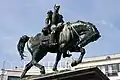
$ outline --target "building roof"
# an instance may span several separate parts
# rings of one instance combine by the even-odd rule
[[[84,57],[83,62],[93,61],[106,60],[108,57],[112,59],[120,58],[120,54],[111,54],[107,55],[101,56],[96,56],[85,58]]]
[[[22,72],[22,69],[7,69],[5,70],[4,71],[4,75],[11,76],[20,76]],[[0,71],[0,76],[2,73],[2,71]]]

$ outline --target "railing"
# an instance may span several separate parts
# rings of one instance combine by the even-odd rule
[[[17,61],[12,62],[10,61],[4,61],[4,65],[4,69],[23,69],[25,66],[29,61],[23,61],[18,63]],[[58,65],[58,68],[69,68],[70,66],[71,61],[60,61]],[[39,63],[43,65],[47,68],[52,68],[55,62],[53,61],[44,61],[42,62]],[[2,69],[3,67],[3,62],[1,60],[0,62],[0,69]]]

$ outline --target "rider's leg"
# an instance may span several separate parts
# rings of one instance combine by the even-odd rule
[[[57,44],[55,36],[57,35],[55,33],[51,33],[51,39],[50,46],[56,45]]]
[[[55,37],[56,35],[54,30],[51,34],[51,39],[54,44],[56,42]]]
[[[52,32],[51,33],[51,41],[52,41],[50,45],[56,45],[57,44],[56,39],[56,25],[52,25],[51,28]]]

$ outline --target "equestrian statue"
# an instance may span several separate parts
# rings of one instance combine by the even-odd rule
[[[29,69],[33,66],[35,66],[39,68],[41,74],[45,74],[45,70],[44,66],[38,63],[48,52],[52,53],[56,53],[57,54],[55,62],[53,67],[53,71],[57,71],[57,66],[59,61],[60,61],[62,54],[63,56],[63,58],[72,56],[71,54],[67,53],[67,51],[74,52],[79,52],[81,53],[78,59],[78,60],[73,61],[71,64],[72,67],[77,65],[78,64],[82,62],[83,57],[85,53],[85,49],[84,48],[86,45],[99,39],[101,36],[98,30],[95,25],[89,22],[78,20],[77,20],[73,22],[64,22],[63,17],[59,12],[60,5],[57,5],[57,3],[54,7],[54,12],[51,11],[53,10],[49,10],[47,13],[47,16],[45,20],[46,25],[45,26],[42,30],[42,33],[39,33],[34,36],[30,36],[32,37],[25,35],[21,36],[19,41],[17,45],[17,48],[19,53],[21,57],[21,59],[24,59],[25,55],[23,54],[24,52],[24,48],[26,43],[28,51],[31,53],[32,57],[31,61],[26,65],[21,76],[21,78],[25,77],[25,75]]]

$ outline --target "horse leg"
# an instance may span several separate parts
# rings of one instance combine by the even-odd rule
[[[81,52],[80,56],[79,56],[78,60],[76,60],[73,62],[71,64],[72,67],[77,65],[78,64],[82,62],[83,57],[85,53],[85,49],[83,48],[78,47],[80,48],[79,51],[80,52]]]
[[[22,74],[20,78],[22,79],[30,68],[33,66],[32,63],[32,61],[30,61],[25,67],[25,69],[24,69]]]
[[[55,63],[53,67],[53,71],[57,71],[57,66],[59,61],[60,61],[62,53],[58,52],[57,54]]]
[[[81,63],[84,55],[85,53],[85,49],[84,48],[80,48],[81,55],[79,56],[78,63],[77,64]]]
[[[43,65],[38,64],[39,61],[33,60],[32,64],[37,67],[41,70],[40,72],[41,74],[45,74],[45,69]]]
[[[48,53],[43,51],[43,54],[42,52],[42,48],[40,52],[40,49],[36,49],[33,54],[32,59],[32,64],[40,69],[40,73],[43,74],[45,74],[45,69],[43,65],[38,64],[38,62]],[[41,53],[42,53],[42,54],[41,55]]]

